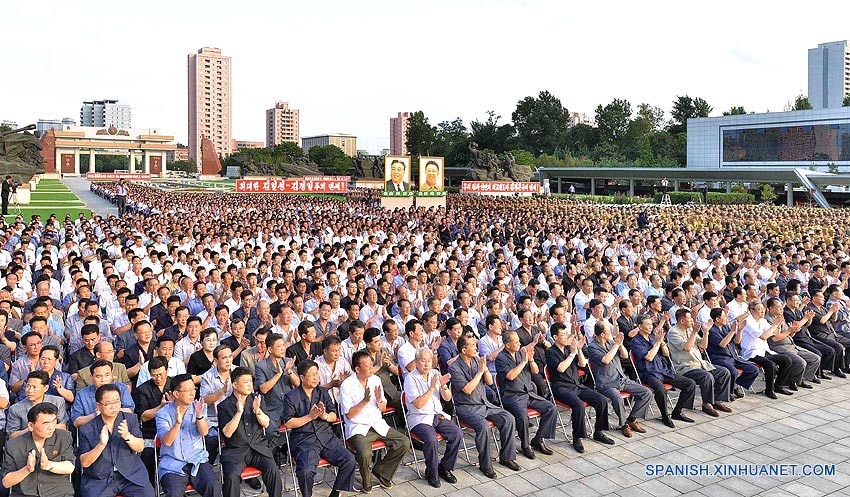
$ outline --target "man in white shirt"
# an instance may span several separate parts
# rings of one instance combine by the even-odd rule
[[[365,493],[370,492],[372,487],[371,480],[373,475],[381,486],[387,490],[393,488],[392,478],[408,450],[410,445],[408,438],[388,425],[383,416],[383,412],[386,408],[386,399],[383,394],[381,379],[372,373],[372,358],[367,351],[358,351],[353,355],[354,374],[343,381],[340,387],[340,411],[344,417],[345,438],[354,449]],[[379,440],[386,444],[386,452],[382,459],[370,470],[372,459],[372,443]]]
[[[764,393],[768,398],[777,399],[775,393],[787,395],[794,394],[785,388],[788,383],[790,377],[792,362],[789,357],[776,353],[770,349],[767,340],[775,334],[782,323],[778,319],[772,326],[765,318],[766,309],[763,303],[754,301],[749,304],[750,316],[746,318],[745,325],[742,334],[741,348],[743,357],[761,367],[765,375],[766,388]]]
[[[458,481],[452,473],[457,459],[463,435],[459,427],[450,420],[450,416],[443,411],[440,399],[449,402],[452,397],[448,384],[451,379],[449,373],[441,376],[438,370],[432,368],[433,354],[429,349],[419,349],[416,354],[416,368],[405,378],[404,385],[405,407],[407,411],[407,423],[410,429],[411,435],[422,441],[426,470],[426,478],[432,487],[437,488],[441,487],[440,478],[452,484]],[[446,442],[446,451],[438,462],[438,432]]]

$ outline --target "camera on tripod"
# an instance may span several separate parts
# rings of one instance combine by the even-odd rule
[[[10,193],[13,194],[17,193],[17,189],[21,184],[21,183],[13,179],[10,185]]]

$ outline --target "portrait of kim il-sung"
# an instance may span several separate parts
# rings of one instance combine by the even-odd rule
[[[410,158],[402,156],[385,156],[385,191],[410,191]]]

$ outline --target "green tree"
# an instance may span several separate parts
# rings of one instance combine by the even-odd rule
[[[458,117],[454,120],[450,122],[446,121],[439,123],[436,128],[435,141],[435,145],[432,152],[436,155],[445,157],[446,164],[452,166],[467,165],[470,161],[470,155],[468,146],[470,138],[462,119]]]
[[[470,124],[470,140],[476,143],[481,150],[486,149],[492,150],[497,153],[502,153],[514,144],[515,140],[516,131],[513,125],[509,124],[499,124],[499,120],[501,116],[496,115],[494,111],[490,110],[486,112],[488,117],[485,122],[473,121]]]
[[[664,122],[664,110],[658,107],[653,106],[647,103],[641,103],[638,107],[635,117],[636,125],[641,134],[648,134],[660,130]]]
[[[434,147],[436,138],[436,128],[429,124],[428,119],[421,110],[413,113],[409,118],[408,123],[407,140],[406,145],[409,153],[413,156],[431,155],[431,151]]]
[[[672,121],[668,126],[668,132],[673,134],[684,133],[687,131],[687,119],[694,118],[707,117],[713,109],[705,100],[699,97],[695,98],[686,95],[677,97],[673,104],[673,108],[671,112]]]
[[[796,111],[805,110],[809,110],[814,109],[806,96],[801,94],[796,97],[793,105],[791,110]]]
[[[308,153],[310,160],[318,164],[321,171],[327,173],[339,174],[343,175],[351,172],[351,159],[338,147],[334,145],[329,145],[325,146],[320,146],[312,147]]]
[[[850,107],[850,94],[847,95],[846,94],[843,100],[842,106],[846,107]]]
[[[552,153],[557,149],[559,141],[568,128],[569,112],[562,104],[560,100],[547,91],[541,91],[537,98],[530,96],[526,97],[518,102],[515,110],[512,114],[512,119],[517,132],[520,147],[535,154],[546,153]]]
[[[777,197],[774,187],[770,184],[765,183],[760,187],[761,193],[761,198],[764,203],[769,204],[773,204]]]
[[[599,105],[596,110],[596,123],[599,131],[600,141],[608,145],[618,152],[618,155],[623,155],[630,146],[633,139],[630,132],[632,109],[628,100],[616,99],[605,106]]]
[[[534,158],[533,154],[525,150],[519,149],[515,149],[510,151],[511,155],[512,154],[517,165],[525,165],[534,166]]]
[[[190,174],[194,174],[198,172],[197,164],[194,159],[190,158],[187,160],[175,161],[167,164],[166,169],[170,171],[182,171]]]
[[[562,146],[574,154],[587,156],[591,155],[593,151],[599,143],[600,140],[599,129],[588,124],[580,123],[568,129],[561,140]]]
[[[738,115],[742,115],[746,114],[746,112],[743,106],[741,106],[733,107],[735,106],[731,107],[729,111],[724,111],[722,116]]]

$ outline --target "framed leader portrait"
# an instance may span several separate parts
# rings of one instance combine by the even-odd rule
[[[444,157],[420,157],[419,162],[419,191],[444,191]]]
[[[410,165],[411,160],[409,156],[385,156],[385,191],[404,192],[410,191],[410,180],[411,176]]]

